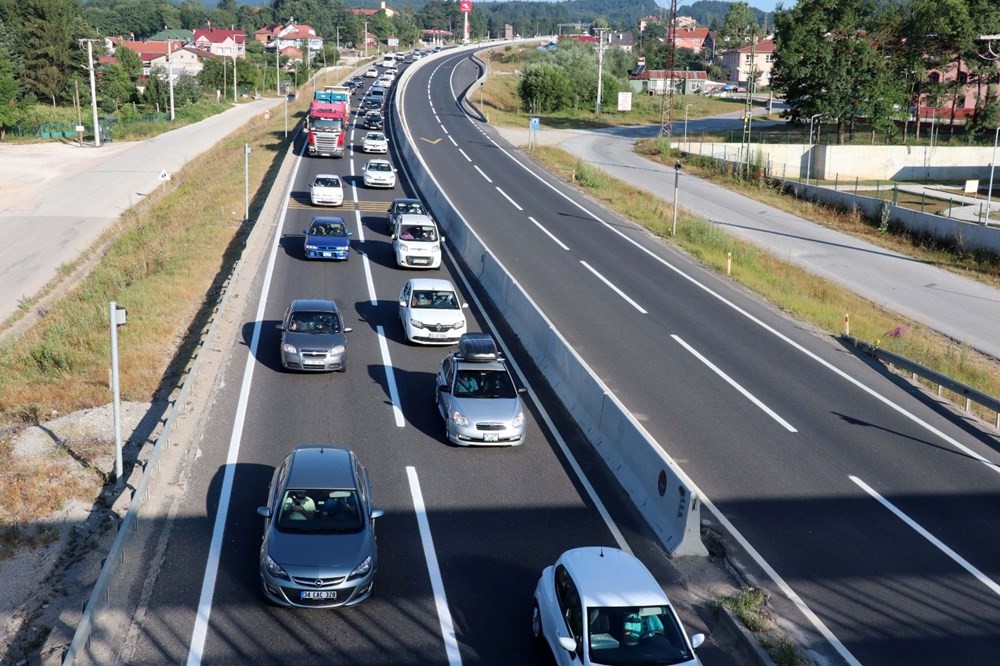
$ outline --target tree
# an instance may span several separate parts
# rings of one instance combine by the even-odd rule
[[[19,121],[23,112],[23,106],[21,101],[20,64],[17,60],[15,52],[11,47],[12,38],[5,27],[4,23],[0,20],[0,140],[5,139],[7,130]]]
[[[124,46],[120,46],[115,49],[115,56],[119,65],[120,65],[128,79],[133,82],[137,81],[142,74],[143,66],[141,55]]]
[[[573,92],[572,84],[565,69],[553,63],[532,63],[527,66],[518,87],[518,92],[523,103],[529,112],[536,113],[556,111],[566,107],[570,104]]]
[[[720,29],[719,36],[722,41],[728,43],[728,48],[735,48],[748,42],[750,37],[760,33],[757,19],[747,2],[738,1],[732,3]]]
[[[24,79],[27,86],[41,96],[50,100],[53,106],[64,97],[66,83],[71,72],[82,64],[81,52],[76,40],[84,35],[80,5],[74,0],[27,0],[21,5],[24,22]]]
[[[161,113],[168,108],[169,100],[169,89],[166,79],[167,73],[164,67],[155,67],[151,72],[147,80],[145,89],[142,96],[143,103]]]
[[[137,89],[127,70],[119,63],[112,63],[105,68],[103,76],[99,80],[98,89],[102,109],[108,113],[117,112],[122,105],[132,101],[137,95]]]

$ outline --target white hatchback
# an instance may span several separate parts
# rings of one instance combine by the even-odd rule
[[[396,261],[399,266],[409,268],[438,268],[441,264],[441,244],[445,239],[439,234],[437,226],[433,219],[426,215],[416,214],[402,214],[397,219],[392,229],[391,236]]]
[[[667,596],[657,581],[636,557],[619,549],[606,547],[586,547],[565,551],[554,564],[544,569],[535,590],[531,624],[532,633],[537,640],[548,644],[558,665],[621,664],[672,664],[682,666],[696,666],[701,663],[693,651],[704,642],[704,635],[699,633],[688,638]]]
[[[399,295],[399,315],[406,340],[412,343],[427,344],[455,344],[466,330],[466,319],[464,311],[469,305],[460,301],[459,296],[451,282],[443,279],[420,278],[407,281]]]
[[[313,206],[318,206],[322,205],[331,206],[340,206],[343,204],[344,194],[342,182],[339,176],[332,174],[319,174],[315,176],[310,188],[310,201]]]
[[[364,76],[367,78],[378,78],[380,75],[379,70],[375,68],[370,68],[365,72]]]

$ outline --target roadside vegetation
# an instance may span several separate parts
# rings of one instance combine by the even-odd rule
[[[57,510],[72,498],[93,502],[106,482],[105,470],[90,469],[90,476],[66,475],[66,464],[87,467],[107,441],[75,441],[63,458],[27,463],[12,455],[12,438],[23,426],[41,424],[53,416],[109,403],[107,303],[113,300],[128,310],[128,325],[118,329],[122,400],[148,402],[165,397],[178,383],[219,293],[219,283],[236,262],[252,223],[243,223],[244,189],[244,143],[250,143],[251,221],[258,215],[289,144],[284,138],[284,116],[278,112],[268,122],[259,117],[175,174],[166,192],[157,189],[123,215],[117,227],[108,231],[89,254],[102,254],[95,268],[77,284],[65,279],[74,267],[67,267],[49,290],[63,294],[43,307],[27,301],[4,329],[25,317],[38,317],[25,332],[0,342],[0,455],[6,466],[0,477],[0,560],[11,553],[12,544],[44,543],[52,533],[32,524],[37,516]],[[290,128],[305,112],[311,95],[303,94],[289,106]]]

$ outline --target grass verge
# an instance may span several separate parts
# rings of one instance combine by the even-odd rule
[[[61,442],[47,457],[22,460],[13,455],[12,438],[23,426],[43,423],[53,412],[62,414],[109,403],[107,302],[114,300],[129,310],[128,324],[118,330],[122,400],[147,402],[175,388],[218,295],[218,286],[237,260],[251,225],[243,222],[244,192],[244,143],[250,144],[251,221],[259,215],[287,148],[283,114],[277,112],[269,122],[259,116],[179,171],[166,192],[158,189],[128,211],[94,246],[94,252],[104,251],[95,268],[76,283],[59,285],[60,298],[49,304],[26,333],[6,338],[0,347],[0,459],[8,461],[0,476],[0,560],[16,544],[32,544],[47,537],[28,525],[32,519],[56,511],[72,498],[92,502],[107,479],[104,472],[86,464],[80,475],[81,458],[107,449],[107,442]],[[308,106],[310,95],[302,94],[289,107],[289,116],[296,122]]]
[[[798,666],[804,663],[793,642],[787,636],[776,636],[767,606],[767,594],[760,588],[744,586],[735,594],[716,601],[716,611],[720,612],[722,606],[729,609],[747,629],[753,633],[777,666]]]
[[[864,340],[877,341],[881,347],[900,354],[991,395],[1000,395],[1000,363],[902,316],[892,312],[828,280],[815,276],[797,265],[785,262],[757,247],[726,234],[719,226],[680,209],[678,213],[678,236],[670,237],[673,209],[670,204],[624,182],[613,178],[559,148],[540,147],[531,152],[535,159],[559,176],[575,184],[604,205],[684,250],[705,265],[721,273],[725,273],[731,256],[732,268],[731,279],[763,297],[798,320],[812,324],[821,331],[831,335],[842,334],[844,314],[850,314],[851,333]],[[985,261],[985,257],[955,257],[944,248],[924,248],[936,258],[932,263],[950,266],[967,273]],[[808,207],[838,221],[834,228],[865,226],[855,214],[826,210],[814,204],[799,201],[794,208]],[[778,193],[755,190],[752,196],[767,203],[777,199],[789,206]],[[973,405],[973,411],[984,420],[992,420],[993,414]],[[965,401],[944,390],[944,395],[963,406]],[[900,240],[893,240],[902,253],[909,245]]]

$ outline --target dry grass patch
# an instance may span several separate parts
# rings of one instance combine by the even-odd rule
[[[721,273],[726,271],[730,252],[732,256],[732,279],[763,297],[798,320],[806,322],[831,335],[842,334],[844,313],[850,314],[851,333],[861,339],[878,342],[881,347],[900,354],[991,395],[1000,395],[1000,363],[906,318],[892,312],[852,292],[727,234],[717,225],[680,209],[678,213],[678,236],[670,237],[673,209],[670,204],[590,166],[563,150],[553,147],[540,147],[531,154],[554,173],[575,184],[607,207],[631,219],[666,241],[674,243],[704,264]],[[973,412],[991,422],[995,415],[973,405]]]

